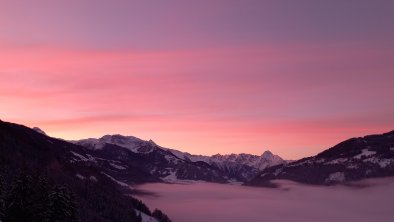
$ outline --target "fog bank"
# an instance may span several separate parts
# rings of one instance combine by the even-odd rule
[[[210,221],[219,222],[237,222],[241,221],[256,222],[284,222],[288,221],[297,222],[320,221],[320,222],[347,221],[370,222],[370,221],[389,222],[393,221],[394,215],[394,178],[374,180],[367,180],[360,183],[363,187],[336,186],[330,187],[323,187],[302,185],[287,181],[276,181],[281,185],[279,189],[247,187],[232,185],[226,185],[206,183],[188,184],[147,184],[137,187],[146,191],[155,192],[154,196],[137,196],[152,208],[158,208],[164,211],[175,222],[206,222]]]

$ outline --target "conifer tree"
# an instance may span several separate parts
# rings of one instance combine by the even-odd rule
[[[0,175],[0,221],[2,221],[4,220],[5,212],[5,204],[6,190],[5,183],[2,175]]]
[[[55,222],[72,222],[77,221],[76,204],[75,204],[73,195],[67,188],[63,186],[55,185],[49,194],[48,218],[48,221]]]
[[[168,216],[161,211],[157,209],[156,208],[152,214],[153,217],[157,219],[161,222],[171,222],[171,221]]]
[[[33,209],[34,199],[34,191],[32,188],[33,182],[33,178],[31,176],[27,175],[23,172],[22,172],[15,177],[10,189],[9,193],[6,198],[5,211],[5,220],[10,222],[17,221],[37,221],[35,217]]]

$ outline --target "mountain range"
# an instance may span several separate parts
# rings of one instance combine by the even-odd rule
[[[221,183],[241,184],[251,186],[275,186],[275,180],[282,179],[295,181],[301,183],[320,185],[331,185],[350,182],[368,178],[394,176],[394,131],[382,134],[349,139],[334,146],[314,156],[305,158],[295,161],[287,161],[269,151],[265,151],[262,155],[240,154],[215,155],[211,156],[195,155],[173,149],[161,147],[151,140],[146,141],[133,136],[113,135],[106,135],[100,138],[93,138],[71,141],[49,137],[44,131],[36,127],[30,128],[17,124],[0,121],[0,183],[11,184],[20,173],[45,176],[53,184],[65,184],[77,197],[78,218],[82,221],[150,221],[165,222],[170,221],[167,216],[158,210],[152,211],[140,201],[132,197],[139,191],[135,189],[135,185],[150,182],[173,183],[190,183],[198,181]],[[3,211],[0,203],[0,219]]]
[[[188,153],[166,148],[159,146],[151,140],[147,141],[131,136],[113,135],[106,135],[98,139],[90,138],[71,142],[89,149],[89,158],[84,157],[78,159],[79,156],[84,156],[84,152],[75,153],[75,161],[86,161],[93,162],[100,166],[103,171],[115,178],[127,183],[152,182],[179,182],[202,181],[222,183],[235,182],[245,182],[253,178],[263,169],[267,167],[277,165],[285,162],[282,158],[267,151],[260,156],[248,154],[237,154],[223,155],[217,154],[212,156],[192,155]],[[129,173],[134,172],[142,172],[146,175],[140,179]]]

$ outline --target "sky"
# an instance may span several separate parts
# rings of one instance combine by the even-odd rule
[[[46,0],[24,1],[0,0],[0,119],[26,125],[30,127],[38,126],[52,136],[67,139],[79,139],[114,134],[132,135],[144,139],[151,139],[162,146],[198,154],[250,153],[260,155],[267,149],[287,159],[295,159],[316,154],[348,138],[394,130],[394,12],[394,1],[387,0],[297,0],[210,0],[190,1],[74,0],[54,1]]]

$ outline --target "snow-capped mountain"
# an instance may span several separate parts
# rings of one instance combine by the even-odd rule
[[[284,163],[285,162],[282,158],[277,155],[272,154],[269,150],[265,151],[261,156],[243,153],[239,154],[227,154],[223,155],[219,154],[216,154],[212,156],[194,155],[185,152],[177,151],[179,150],[167,149],[175,155],[181,159],[186,160],[193,162],[201,161],[209,164],[213,164],[213,163],[221,165],[227,162],[234,162],[240,164],[246,165],[257,169],[262,170],[268,167]]]
[[[97,157],[103,159],[120,161],[124,165],[131,165],[164,181],[171,182],[176,182],[188,180],[197,180],[213,182],[245,182],[257,175],[261,170],[267,167],[283,163],[282,158],[267,151],[261,156],[246,154],[237,154],[221,155],[219,154],[211,156],[192,155],[188,153],[161,147],[156,144],[151,140],[147,141],[131,136],[113,135],[106,135],[97,139],[90,138],[72,142],[87,148]],[[129,151],[125,158],[119,159],[119,155],[115,152],[125,152],[125,149]],[[119,166],[118,171],[123,171]]]
[[[157,145],[151,140],[147,141],[131,136],[123,136],[118,134],[116,135],[106,135],[98,139],[94,138],[84,139],[76,141],[70,141],[72,142],[79,145],[86,147],[93,150],[103,149],[107,144],[111,144],[119,146],[127,149],[133,152],[138,153],[147,153],[151,152],[153,148],[157,147]]]
[[[228,154],[224,155],[218,154],[212,156],[194,155],[176,150],[172,149],[167,149],[179,158],[188,161],[193,162],[197,162],[201,161],[216,167],[241,181],[247,181],[255,176],[257,173],[266,168],[272,166],[285,163],[283,159],[277,155],[272,154],[270,151],[265,151],[261,156],[243,153],[239,154]]]
[[[270,181],[276,179],[288,179],[303,183],[328,185],[358,180],[373,177],[377,177],[394,176],[394,131],[379,135],[373,135],[357,138],[350,139],[322,152],[315,156],[306,158],[293,162],[268,168],[262,171],[258,176],[248,183],[249,185],[264,186],[268,186],[272,185]]]

